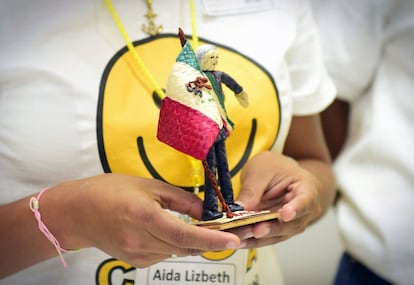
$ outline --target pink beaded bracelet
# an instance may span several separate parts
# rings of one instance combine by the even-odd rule
[[[69,251],[61,247],[59,243],[55,237],[48,229],[41,219],[41,214],[39,211],[39,207],[40,207],[39,203],[40,199],[44,192],[45,192],[50,188],[47,188],[43,190],[38,194],[37,198],[33,197],[30,199],[30,203],[29,204],[30,208],[34,214],[36,220],[37,220],[39,229],[45,236],[54,246],[56,250],[60,257],[62,263],[65,268],[67,267],[67,263],[65,261],[63,257],[63,253],[65,253]]]

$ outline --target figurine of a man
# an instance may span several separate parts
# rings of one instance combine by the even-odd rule
[[[231,77],[227,74],[223,72],[214,70],[218,63],[219,54],[216,46],[210,44],[206,44],[199,47],[196,52],[196,55],[202,70],[209,79],[212,86],[217,97],[216,102],[223,122],[223,126],[214,143],[208,153],[206,160],[211,172],[216,177],[218,173],[218,183],[220,186],[220,190],[227,205],[232,212],[241,211],[243,207],[234,202],[234,197],[233,190],[226,152],[225,145],[225,140],[230,134],[233,128],[233,124],[226,114],[224,103],[224,96],[221,85],[222,82],[231,90],[235,93],[236,98],[242,107],[248,107],[248,95],[238,83]],[[211,220],[219,218],[223,216],[222,212],[218,211],[217,198],[214,188],[208,177],[205,177],[205,194],[203,208],[203,220]]]

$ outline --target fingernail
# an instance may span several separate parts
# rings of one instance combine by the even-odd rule
[[[245,207],[244,203],[238,200],[233,202],[243,207]]]
[[[237,249],[241,246],[239,245],[235,242],[232,241],[232,242],[227,243],[226,248],[227,249]],[[241,244],[244,242],[239,243]]]
[[[247,245],[247,241],[241,241],[241,242],[237,249],[241,249],[246,247]]]
[[[260,233],[262,234],[257,235],[256,238],[261,238],[269,234],[270,233],[270,229],[271,228],[267,227]]]
[[[242,236],[242,240],[248,239],[254,237],[253,232],[249,231],[247,232]]]
[[[289,222],[293,220],[296,216],[296,211],[292,211],[291,215],[287,215],[284,220],[285,222]]]

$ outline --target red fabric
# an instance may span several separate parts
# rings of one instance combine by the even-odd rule
[[[200,160],[205,160],[208,152],[215,140],[219,132],[219,126],[212,120],[200,112],[176,101],[168,97],[163,99],[161,106],[158,126],[157,137],[161,142],[163,142],[179,151],[189,155]]]

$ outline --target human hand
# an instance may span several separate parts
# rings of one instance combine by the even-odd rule
[[[240,92],[241,93],[235,95],[235,96],[239,103],[242,107],[247,108],[249,104],[249,100],[248,95],[245,91],[244,91]]]
[[[264,222],[232,230],[232,232],[238,235],[241,239],[246,240],[246,248],[259,247],[280,242],[304,231],[309,224],[321,215],[320,190],[321,186],[318,180],[311,173],[307,171],[292,159],[275,152],[268,151],[259,154],[252,158],[245,166],[241,177],[242,185],[241,191],[236,202],[244,206],[248,210],[268,210],[281,212],[279,220],[268,222]]]
[[[54,225],[55,229],[49,229],[57,232],[57,239],[61,241],[62,247],[71,248],[97,247],[114,257],[123,260],[136,267],[145,267],[156,263],[168,258],[173,254],[178,256],[197,255],[203,252],[227,249],[234,249],[240,246],[240,239],[233,234],[211,230],[187,224],[163,209],[168,209],[186,214],[200,219],[202,211],[202,201],[195,195],[154,179],[148,179],[124,175],[106,174],[74,182],[62,184],[51,190],[41,203],[58,203],[59,199],[66,199],[65,208],[56,209],[54,214],[43,212],[44,217],[53,217],[46,221],[46,225]],[[63,222],[56,218],[63,216],[71,216],[65,219],[65,229],[57,228]],[[43,210],[47,209],[47,205],[42,205]],[[52,199],[51,192],[55,193]]]

